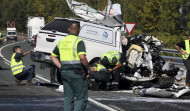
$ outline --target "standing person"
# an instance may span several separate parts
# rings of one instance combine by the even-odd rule
[[[119,54],[118,52],[114,51],[109,51],[105,53],[101,56],[101,58],[100,63],[108,69],[108,71],[112,73],[111,89],[114,90],[118,90],[119,88],[120,73],[119,69],[121,68],[123,63],[125,62],[126,58],[126,53]]]
[[[87,60],[86,55],[86,51],[85,46],[83,40],[77,37],[80,31],[80,24],[76,23],[72,23],[72,24],[68,29],[68,30],[70,33],[69,35],[64,38],[60,41],[59,42],[53,51],[50,57],[53,62],[61,71],[61,76],[64,87],[64,99],[65,97],[64,105],[64,111],[84,111],[86,107],[88,99],[88,84],[86,78],[87,77],[89,77],[90,73],[90,67]],[[77,101],[75,107],[74,106],[74,98],[75,96]],[[84,72],[86,72],[87,75],[83,76]],[[59,56],[59,59],[55,57]],[[60,62],[59,60],[60,58]]]
[[[178,51],[182,54],[183,62],[187,70],[186,77],[186,88],[189,88],[190,87],[189,83],[190,85],[190,80],[189,82],[190,78],[190,55],[189,57],[190,51],[190,42],[189,44],[190,39],[190,35],[189,35],[187,40],[182,41],[176,44],[175,46]]]
[[[20,85],[20,82],[23,80],[27,80],[26,86],[27,85],[29,86],[34,85],[31,80],[35,77],[35,66],[33,65],[31,65],[27,67],[25,67],[23,63],[22,58],[23,57],[30,53],[32,51],[30,51],[23,53],[22,54],[22,50],[20,46],[14,46],[13,49],[13,54],[11,58],[11,69],[13,74],[15,78],[15,83],[16,81],[17,85]]]
[[[2,46],[4,42],[4,38],[1,32],[0,33],[0,46]]]

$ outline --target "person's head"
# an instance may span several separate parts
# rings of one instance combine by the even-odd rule
[[[21,47],[19,46],[14,46],[13,49],[13,53],[21,53],[22,51]]]
[[[77,35],[79,34],[80,30],[80,24],[75,22],[74,21],[68,29],[69,32],[74,34]]]
[[[188,35],[188,39],[190,40],[190,35]]]
[[[101,64],[106,67],[107,66],[109,65],[109,61],[107,57],[105,56],[103,56],[105,57],[100,60],[100,64]]]

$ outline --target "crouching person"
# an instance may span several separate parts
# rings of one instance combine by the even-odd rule
[[[110,80],[111,80],[110,74],[104,66],[98,63],[95,63],[92,65],[92,69],[90,77],[90,83],[91,83],[90,85],[90,89],[93,90],[97,90],[103,88],[101,89],[107,88],[107,84],[110,84]]]
[[[23,53],[22,54],[22,50],[20,46],[17,46],[13,47],[13,54],[11,58],[11,69],[13,74],[15,78],[15,83],[16,81],[17,85],[20,85],[20,82],[23,80],[27,80],[27,81],[26,85],[30,86],[32,85],[36,85],[34,84],[33,84],[31,80],[35,77],[35,66],[33,65],[31,65],[27,67],[25,67],[23,63],[22,58],[23,57],[30,53],[32,51],[30,51]]]

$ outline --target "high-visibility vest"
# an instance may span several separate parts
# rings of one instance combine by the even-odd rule
[[[103,65],[99,64],[95,64],[98,65],[91,68],[96,68],[97,72],[98,71],[106,70],[106,69]]]
[[[13,53],[12,57],[11,58],[11,68],[13,75],[14,75],[18,74],[22,72],[25,66],[24,67],[23,62],[21,58],[20,62],[16,62],[15,57],[16,53]]]
[[[103,65],[99,64],[95,64],[97,65],[97,71],[106,70],[106,69]]]
[[[1,31],[0,34],[0,39],[3,39],[5,37],[1,37],[2,35]]]
[[[107,57],[110,64],[111,65],[115,65],[112,60],[114,56],[115,57],[116,57],[117,60],[118,58],[118,62],[115,64],[118,64],[120,58],[120,54],[118,52],[114,51],[109,51],[105,53],[104,53],[102,57],[101,55],[101,59],[102,59],[106,56]]]
[[[60,59],[61,63],[64,64],[81,64],[81,62],[77,52],[77,46],[80,41],[81,41],[83,40],[74,35],[69,35],[67,36],[60,41],[57,45],[58,49],[59,49]]]
[[[184,52],[188,52],[187,53],[186,55],[182,55],[182,57],[185,61],[189,56],[190,52],[189,44],[189,40],[185,40],[185,46],[186,50],[180,49]]]

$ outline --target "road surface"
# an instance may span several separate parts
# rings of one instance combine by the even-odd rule
[[[25,86],[26,81],[22,81],[21,86],[16,85],[10,69],[10,60],[12,53],[12,47],[16,45],[20,45],[24,52],[33,48],[25,41],[19,41],[17,42],[12,42],[4,44],[4,47],[0,47],[0,109],[3,111],[63,111],[64,97],[63,98],[64,93],[55,91],[59,86],[54,84],[50,84],[49,77],[49,73],[50,69],[48,68],[43,70],[39,69],[40,65],[39,63],[35,63],[31,61],[29,54],[23,60],[26,66],[33,64],[36,66],[36,73],[37,75],[33,82],[38,82],[43,83],[39,86]],[[132,93],[132,90],[108,91],[89,91],[89,102],[87,106],[86,111],[148,111],[190,111],[190,97],[188,94],[182,98],[178,99],[167,98],[145,97],[140,97]]]

